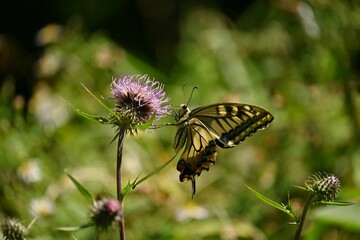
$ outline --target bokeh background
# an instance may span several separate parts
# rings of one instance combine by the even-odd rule
[[[287,215],[261,202],[246,188],[245,183],[272,199],[287,204],[289,195],[293,206],[299,214],[307,194],[293,186],[302,184],[314,172],[331,172],[341,179],[342,187],[339,199],[356,203],[348,207],[318,207],[310,210],[303,233],[303,239],[360,239],[360,148],[360,5],[358,1],[289,0],[255,1],[217,0],[203,1],[156,0],[26,1],[15,0],[0,2],[0,199],[0,221],[7,216],[18,217],[26,225],[35,217],[39,217],[31,228],[31,239],[86,239],[94,239],[94,228],[70,233],[53,230],[57,227],[78,226],[88,221],[90,205],[76,189],[64,174],[65,168],[95,195],[104,191],[116,197],[115,188],[116,143],[112,143],[114,128],[90,122],[74,113],[63,99],[88,113],[106,116],[106,112],[82,87],[81,82],[111,107],[110,83],[112,78],[127,74],[146,74],[163,83],[174,109],[188,100],[193,87],[198,87],[189,104],[191,108],[218,102],[238,102],[259,105],[270,111],[276,118],[266,130],[258,132],[235,148],[228,150],[220,149],[216,164],[197,178],[197,194],[191,200],[191,183],[179,183],[175,159],[169,166],[128,194],[125,200],[126,231],[128,239],[291,239],[296,229]],[[135,137],[126,137],[124,159],[124,183],[148,173],[175,155],[172,146],[176,128],[167,127],[142,133]],[[117,230],[110,230],[102,239],[117,239]],[[170,116],[161,120],[161,124],[175,121]]]

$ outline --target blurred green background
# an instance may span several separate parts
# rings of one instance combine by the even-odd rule
[[[146,74],[163,83],[174,108],[187,101],[193,87],[198,87],[189,104],[191,108],[224,101],[247,103],[264,107],[274,115],[275,119],[266,130],[258,132],[235,148],[228,150],[220,149],[216,164],[197,178],[197,193],[192,201],[190,182],[179,183],[175,159],[169,166],[128,194],[125,200],[126,232],[128,239],[291,239],[296,228],[286,215],[260,202],[245,188],[247,184],[275,201],[287,203],[289,193],[294,208],[300,213],[307,194],[292,186],[302,184],[314,171],[333,173],[341,179],[342,187],[339,199],[357,203],[349,207],[323,207],[311,209],[306,221],[302,239],[360,239],[360,148],[360,5],[359,1],[297,1],[293,0],[253,1],[220,0],[202,1],[151,0],[33,1],[13,1],[0,3],[0,91],[0,221],[7,216],[15,216],[27,224],[36,216],[40,217],[31,228],[32,239],[78,239],[94,239],[94,228],[71,233],[55,231],[56,227],[80,225],[88,221],[90,206],[64,175],[65,168],[94,194],[106,191],[116,196],[115,170],[116,160],[116,143],[111,143],[115,130],[109,126],[102,126],[84,119],[73,112],[63,99],[88,113],[106,116],[106,112],[82,87],[81,82],[98,96],[111,97],[109,86],[112,78],[127,74]],[[148,173],[175,155],[172,146],[176,128],[168,127],[142,133],[135,137],[126,137],[124,155],[124,182]],[[117,239],[117,230],[112,230],[101,239]],[[170,116],[159,122],[175,122]],[[103,100],[111,107],[112,101]]]

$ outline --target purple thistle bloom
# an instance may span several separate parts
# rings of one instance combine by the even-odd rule
[[[115,110],[120,116],[122,120],[122,124],[129,127],[136,125],[141,125],[146,123],[155,114],[155,121],[169,114],[170,112],[170,105],[164,104],[170,100],[169,98],[165,96],[164,85],[156,81],[152,80],[146,75],[129,75],[118,78],[112,78],[111,91],[117,101],[117,104]]]

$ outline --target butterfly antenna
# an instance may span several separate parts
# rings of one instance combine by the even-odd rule
[[[195,177],[193,177],[192,179],[191,177],[192,185],[192,190],[193,188],[192,196],[192,200],[196,192],[196,186]]]
[[[192,98],[194,91],[198,89],[198,87],[193,87],[193,89],[192,89],[190,97],[186,105],[188,106]]]

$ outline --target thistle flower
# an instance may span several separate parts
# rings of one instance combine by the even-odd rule
[[[314,199],[314,203],[322,201],[335,201],[339,193],[341,184],[339,179],[335,176],[331,174],[323,173],[316,173],[311,176],[310,176],[308,180],[305,181],[305,186],[308,191],[312,192],[316,195]]]
[[[121,240],[125,239],[125,235],[124,216],[122,206],[123,199],[125,194],[122,193],[122,156],[124,137],[127,132],[133,133],[137,131],[137,126],[145,125],[144,129],[149,120],[153,120],[152,124],[161,118],[170,113],[170,106],[165,103],[169,101],[169,98],[165,96],[164,85],[156,81],[152,80],[146,75],[131,75],[118,78],[113,78],[110,87],[113,95],[117,102],[114,112],[119,116],[111,116],[110,122],[118,127],[116,137],[118,137],[117,160],[116,172],[117,186],[118,211],[114,211],[116,208],[110,208],[111,201],[105,199],[98,202],[94,206],[92,219],[96,226],[101,229],[106,229],[117,217],[119,224],[119,236]]]
[[[1,225],[2,238],[0,239],[9,240],[24,240],[28,232],[28,230],[18,219],[12,218],[6,218],[2,224]]]
[[[126,127],[131,130],[132,127],[144,124],[152,118],[155,113],[154,122],[170,113],[170,105],[164,104],[169,101],[169,98],[165,96],[164,85],[156,81],[152,80],[146,75],[130,75],[117,78],[113,78],[110,86],[111,88],[111,92],[117,101],[117,104],[114,111],[119,114],[121,121],[121,125]]]
[[[101,230],[105,230],[114,223],[119,221],[121,216],[120,209],[120,204],[117,200],[109,198],[103,198],[95,201],[92,208],[91,213],[91,219],[94,224],[97,228]]]

